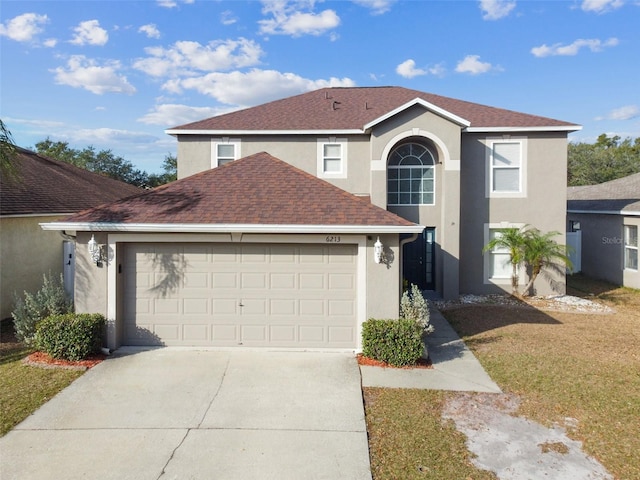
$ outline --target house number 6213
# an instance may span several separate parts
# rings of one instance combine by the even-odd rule
[[[326,239],[326,243],[340,243],[341,239],[340,236],[327,236]]]

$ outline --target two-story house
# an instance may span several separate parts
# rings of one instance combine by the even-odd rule
[[[75,269],[82,272],[85,290],[76,292],[76,306],[83,311],[101,311],[110,318],[109,345],[159,344],[360,349],[360,327],[367,318],[396,318],[403,285],[414,283],[445,298],[455,298],[461,293],[492,293],[510,290],[508,254],[500,250],[482,254],[483,247],[500,228],[530,224],[544,231],[563,231],[565,225],[567,134],[580,128],[570,123],[396,87],[323,89],[166,130],[178,139],[178,181],[137,197],[76,215],[43,228],[74,230],[80,244],[97,243],[103,253],[102,268],[91,264],[87,247],[84,262]],[[564,291],[564,277],[554,277],[550,283],[536,282],[537,292]]]

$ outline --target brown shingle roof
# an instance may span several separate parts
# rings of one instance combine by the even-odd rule
[[[516,112],[400,87],[355,87],[351,88],[326,88],[279,100],[243,110],[179,126],[170,130],[258,131],[361,130],[366,125],[382,117],[396,109],[418,98],[470,122],[470,128],[521,127],[525,128],[544,127],[575,127],[575,124],[543,117]]]
[[[13,163],[16,167],[17,175],[15,181],[3,175],[0,181],[0,215],[50,214],[59,213],[66,214],[75,212],[140,193],[139,188],[74,166],[70,164],[52,159],[16,146],[16,153]]]
[[[571,187],[568,188],[568,209],[571,211],[611,211],[640,212],[640,172],[632,175],[595,185]]]
[[[66,223],[169,224],[304,225],[416,226],[408,221],[290,165],[266,153],[262,152],[157,188],[141,195],[79,213],[61,220]]]

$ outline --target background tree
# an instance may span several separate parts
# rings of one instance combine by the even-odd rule
[[[569,143],[568,150],[568,186],[575,186],[596,184],[612,180],[640,172],[640,137],[634,140],[627,138],[623,140],[618,136],[610,137],[602,133],[594,144],[582,143]]]
[[[15,163],[16,147],[10,131],[6,126],[4,122],[0,118],[0,172],[5,179],[10,180],[15,180],[19,174]]]
[[[104,150],[96,151],[93,146],[86,147],[82,150],[71,148],[67,142],[54,142],[48,138],[46,140],[36,143],[35,148],[38,153],[60,161],[72,164],[78,167],[116,179],[136,186],[145,188],[158,186],[175,180],[177,169],[177,160],[170,154],[166,156],[163,164],[164,174],[151,174],[136,168],[131,162],[115,154],[110,150]]]

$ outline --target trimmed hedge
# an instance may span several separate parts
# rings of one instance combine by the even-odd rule
[[[35,339],[37,348],[54,358],[74,361],[81,360],[100,350],[102,339],[103,328],[106,322],[105,317],[100,314],[64,314],[50,316],[38,323]]]
[[[376,360],[382,361],[394,366],[400,366],[415,365],[424,352],[424,346],[422,338],[423,327],[413,319],[402,319],[370,319],[363,323],[362,339],[363,343],[363,355]]]

